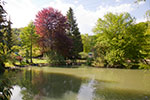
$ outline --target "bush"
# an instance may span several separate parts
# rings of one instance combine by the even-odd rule
[[[88,54],[84,52],[80,52],[79,55],[80,55],[82,59],[87,59],[88,58]]]
[[[92,57],[88,57],[86,63],[87,65],[91,66],[93,61],[93,58]]]
[[[95,58],[95,59],[92,64],[93,66],[100,67],[104,67],[104,63],[102,59],[99,57]]]
[[[46,57],[50,65],[55,66],[65,65],[65,61],[64,57],[57,53],[53,51],[50,51],[46,53]]]
[[[139,65],[139,69],[150,69],[150,65],[145,64],[141,63]]]

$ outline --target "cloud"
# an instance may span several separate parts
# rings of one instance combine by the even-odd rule
[[[134,7],[130,4],[122,4],[118,6],[107,6],[109,5],[105,6],[99,6],[98,12],[99,11],[104,14],[105,13],[101,11],[109,12],[116,13],[129,12],[129,13],[134,10]]]
[[[72,7],[74,10],[74,12],[78,25],[79,28],[81,33],[86,34],[84,33],[93,34],[92,31],[93,27],[94,27],[96,22],[98,18],[102,18],[103,16],[109,12],[117,13],[126,12],[130,12],[134,10],[134,7],[130,4],[124,4],[117,6],[111,6],[105,5],[107,6],[102,5],[104,6],[99,6],[96,11],[87,10],[83,5],[80,5],[76,6],[72,4],[66,3],[64,3],[59,0],[58,0],[54,2],[49,2],[51,3],[46,6],[51,6],[61,11],[62,11],[63,14],[67,14],[65,13],[67,12],[69,7]]]
[[[139,18],[135,21],[137,22],[135,23],[146,22],[146,18],[142,17],[144,18]]]
[[[122,0],[115,0],[116,2],[120,2]]]
[[[75,5],[76,4],[80,2],[77,0],[74,1]]]
[[[36,12],[37,12],[37,8],[32,4],[31,0],[6,0],[7,4],[5,6],[6,10],[11,18],[11,20],[13,23],[14,24],[11,26],[16,27],[18,28],[19,27],[23,27],[27,25],[31,20],[34,20]]]
[[[82,5],[79,6],[75,8],[75,16],[76,14],[77,21],[79,25],[80,30],[83,34],[84,33],[92,34],[92,30],[95,25],[95,22],[96,24],[98,18],[103,18],[103,16],[109,12],[115,13],[130,12],[134,10],[134,7],[131,6],[131,4],[121,4],[123,5],[115,6],[99,6],[97,10],[95,11],[86,10]]]
[[[35,19],[35,14],[36,16],[37,12],[43,8],[48,7],[52,7],[57,9],[63,13],[63,15],[66,15],[67,10],[68,12],[69,7],[72,7],[74,11],[75,16],[77,21],[80,32],[84,34],[84,33],[93,34],[92,32],[92,28],[94,27],[96,22],[98,18],[103,18],[104,15],[109,12],[117,13],[126,12],[132,12],[134,10],[134,6],[133,6],[130,4],[122,4],[117,6],[103,5],[99,6],[95,11],[89,10],[87,10],[84,6],[80,4],[81,5],[75,5],[75,3],[67,3],[60,1],[62,0],[57,0],[49,2],[49,4],[42,5],[41,7],[36,7],[35,4],[32,3],[31,0],[6,0],[7,4],[6,9],[7,11],[10,15],[13,23],[13,27],[23,27],[27,25],[30,21]]]
[[[56,9],[57,9],[62,12],[63,15],[67,15],[66,14],[69,9],[69,7],[75,8],[75,5],[68,3],[64,3],[60,0],[56,0],[52,2],[50,2],[50,3],[43,6],[41,7],[45,8],[48,7],[52,7]]]
[[[141,5],[145,4],[145,1],[142,1],[137,4]]]

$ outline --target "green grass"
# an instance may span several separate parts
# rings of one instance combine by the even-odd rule
[[[33,63],[39,64],[40,63],[48,63],[46,59],[37,59],[33,58]]]
[[[33,58],[33,63],[37,64],[41,63],[45,63],[43,64],[48,63],[47,60],[43,59],[37,59]],[[5,63],[5,66],[8,67],[16,67],[11,63],[13,62],[9,61]],[[25,58],[22,62],[22,65],[30,65],[25,62]],[[20,65],[20,62],[18,61],[15,62],[16,65]]]
[[[6,62],[5,65],[7,67],[15,67],[12,63],[8,62]]]

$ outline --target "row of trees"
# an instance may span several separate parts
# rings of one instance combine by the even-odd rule
[[[150,41],[149,43],[150,36],[148,22],[142,22],[137,24],[135,20],[135,18],[131,17],[129,13],[125,13],[117,14],[109,13],[104,16],[104,19],[99,18],[96,25],[93,30],[93,32],[96,34],[93,36],[83,35],[82,38],[83,44],[84,42],[83,48],[84,46],[84,52],[93,52],[94,54],[93,65],[95,66],[108,67],[113,67],[132,68],[138,68],[140,65],[145,66],[149,66],[149,64],[148,60],[150,56],[150,47],[149,49]],[[95,38],[94,40],[92,39]]]
[[[65,63],[65,60],[70,59],[76,60],[76,59],[80,58],[79,53],[80,52],[82,52],[83,48],[83,46],[80,33],[78,28],[77,25],[72,8],[69,8],[69,9],[66,16],[62,15],[58,10],[51,8],[46,8],[38,12],[36,16],[35,22],[30,22],[27,27],[16,29],[17,28],[11,29],[11,23],[8,19],[8,22],[6,16],[7,14],[5,10],[4,10],[2,6],[3,6],[1,1],[1,10],[2,8],[1,15],[1,22],[0,49],[0,68],[4,69],[5,65],[5,62],[11,61],[13,65],[14,64],[15,64],[17,58],[20,62],[23,58],[26,58],[26,63],[28,63],[32,64],[33,62],[32,58],[33,56],[43,55],[47,56],[51,64],[61,64],[61,65]],[[39,54],[34,54],[36,51]],[[29,62],[28,58],[29,59],[31,60]]]
[[[94,54],[92,60],[93,65],[97,66],[114,67],[130,67],[138,65],[140,63],[148,64],[147,60],[149,56],[149,37],[148,22],[136,24],[135,19],[131,17],[129,13],[125,13],[117,14],[109,13],[104,16],[104,19],[99,18],[96,25],[92,31],[96,34],[92,36],[86,35],[81,35],[77,26],[77,25],[72,8],[69,8],[66,16],[62,15],[59,11],[50,7],[42,10],[37,13],[36,17],[35,22],[30,22],[28,26],[23,28],[17,29],[11,29],[11,21],[7,20],[7,16],[6,12],[3,8],[3,2],[1,2],[1,19],[0,47],[0,65],[3,70],[4,66],[4,63],[11,59],[14,61],[12,58],[17,55],[21,54],[20,55],[26,58],[26,63],[33,63],[32,58],[35,51],[39,54],[44,54],[48,58],[50,63],[56,65],[61,65],[65,64],[65,61],[69,59],[74,60],[79,59],[80,57],[79,53],[83,51],[83,52],[87,53],[91,52]],[[27,60],[30,59],[30,61]]]
[[[50,61],[50,63],[59,64],[59,62],[62,66],[63,61],[69,59],[76,59],[80,58],[79,53],[83,51],[87,53],[92,52],[94,53],[94,62],[93,60],[94,65],[98,66],[100,66],[96,64],[100,64],[101,66],[110,67],[126,67],[130,68],[134,66],[139,66],[139,62],[141,64],[148,64],[147,60],[149,57],[149,40],[148,23],[149,22],[136,24],[135,19],[131,17],[129,13],[125,13],[117,14],[109,13],[104,16],[104,19],[98,19],[97,24],[93,30],[96,35],[92,36],[84,35],[82,35],[82,39],[81,41],[81,37],[75,18],[74,19],[73,9],[72,11],[71,7],[67,13],[67,16],[63,16],[58,10],[51,8],[45,8],[36,15],[35,24],[37,34],[39,34],[39,45],[41,49],[42,47],[42,53],[45,53],[48,57]],[[136,2],[144,1],[146,0],[140,0]],[[149,11],[148,13],[147,11],[147,19],[148,17]]]

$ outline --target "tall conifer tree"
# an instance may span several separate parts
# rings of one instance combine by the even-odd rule
[[[7,23],[6,18],[6,12],[3,7],[4,3],[2,0],[0,0],[0,71],[1,73],[4,69],[4,62],[2,54],[3,56],[3,49],[2,51],[3,47],[2,45],[4,44],[3,38],[4,36],[4,30],[6,26],[6,21]]]
[[[10,54],[11,54],[13,50],[12,49],[13,44],[14,46],[12,38],[11,24],[12,24],[10,20],[7,20],[7,13],[3,7],[5,3],[4,1],[0,0],[0,72],[4,71],[5,66],[4,62],[5,62],[10,58]]]
[[[67,35],[68,34],[71,39],[72,37],[73,42],[72,57],[73,58],[77,59],[78,57],[79,59],[79,52],[82,52],[83,50],[83,43],[82,45],[81,35],[79,31],[78,24],[77,26],[76,20],[74,16],[73,9],[71,8],[69,8],[69,11],[67,13],[67,17],[69,26],[70,26],[67,31]]]

